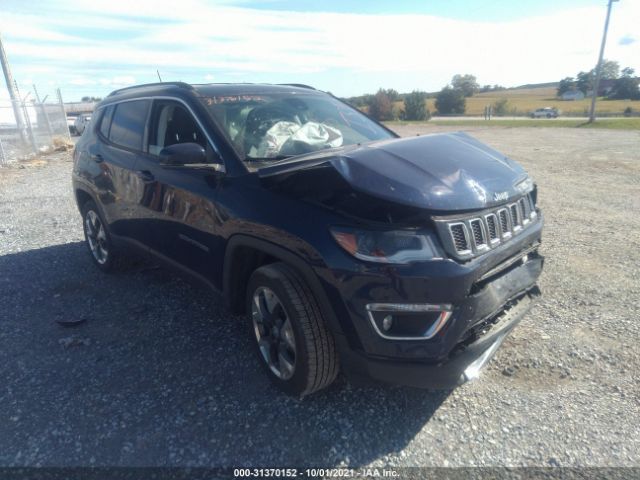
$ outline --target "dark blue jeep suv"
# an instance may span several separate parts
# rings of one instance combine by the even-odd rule
[[[232,312],[245,313],[257,356],[272,380],[290,394],[307,395],[330,384],[341,369],[346,375],[420,387],[449,388],[476,376],[540,294],[536,285],[544,260],[538,253],[543,220],[536,203],[536,185],[518,164],[463,132],[403,138],[330,95],[302,85],[209,84],[160,83],[116,90],[99,104],[74,153],[73,188],[82,217],[87,246],[97,267],[107,272],[122,266],[134,248],[193,275],[223,295]]]

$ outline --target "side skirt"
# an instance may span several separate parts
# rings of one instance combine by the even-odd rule
[[[142,255],[158,261],[165,266],[181,275],[188,277],[207,287],[222,298],[222,291],[212,282],[200,273],[196,272],[161,253],[148,247],[140,242],[130,238],[110,234],[115,244],[120,247],[129,248]]]

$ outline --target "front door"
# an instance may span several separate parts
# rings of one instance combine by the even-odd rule
[[[221,174],[214,167],[218,158],[192,113],[181,102],[170,100],[154,100],[149,122],[147,154],[138,161],[136,168],[142,175],[147,175],[147,182],[140,206],[144,216],[153,220],[153,237],[150,246],[157,253],[210,279],[216,276],[216,255],[220,253],[219,224],[215,201],[218,184],[222,179]],[[159,155],[163,148],[180,143],[196,143],[205,148],[210,165],[196,166],[162,166],[159,161]]]

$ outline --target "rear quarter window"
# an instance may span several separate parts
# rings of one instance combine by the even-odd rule
[[[99,131],[103,137],[108,138],[109,136],[109,131],[111,124],[114,108],[114,106],[109,106],[104,108],[101,116],[100,123]]]
[[[108,137],[110,141],[117,145],[134,150],[142,150],[144,132],[148,112],[150,104],[150,100],[136,100],[119,103],[115,107]]]

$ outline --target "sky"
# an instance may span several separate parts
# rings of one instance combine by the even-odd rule
[[[403,93],[416,89],[435,92],[447,84],[455,73],[473,73],[480,83],[509,86],[554,81],[593,68],[597,60],[606,11],[606,0],[325,0],[321,1],[263,0],[127,0],[62,1],[58,0],[0,0],[0,31],[16,82],[24,93],[36,85],[41,96],[52,95],[59,86],[66,101],[78,100],[83,96],[103,96],[122,86],[158,81],[157,70],[164,81],[179,80],[194,83],[233,82],[304,83],[343,97],[375,92],[379,88],[393,88]],[[619,0],[613,6],[605,57],[640,71],[640,0]],[[3,82],[0,86],[0,99],[8,97]]]

